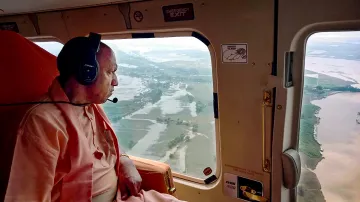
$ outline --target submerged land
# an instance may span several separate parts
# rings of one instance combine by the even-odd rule
[[[207,167],[211,167],[214,173],[216,171],[215,122],[213,108],[213,92],[212,71],[209,51],[199,50],[153,50],[149,52],[141,53],[135,51],[125,52],[115,47],[114,48],[119,67],[118,74],[120,84],[115,90],[114,96],[120,100],[117,104],[105,103],[104,108],[116,131],[121,147],[129,154],[161,161],[170,164],[175,172],[186,174],[198,178],[206,178],[202,171]]]
[[[360,79],[360,57],[359,50],[360,44],[358,39],[352,39],[340,41],[334,41],[330,40],[312,41],[309,40],[308,45],[307,56],[305,60],[305,75],[299,138],[301,159],[302,163],[302,171],[298,189],[298,201],[303,202],[337,202],[360,201],[360,196],[357,191],[360,187],[359,182],[358,184],[360,164],[357,159],[360,154],[359,146],[360,132],[358,112],[360,111],[360,91],[359,87]]]
[[[206,178],[202,171],[208,166],[215,172],[216,165],[215,138],[215,122],[213,116],[213,94],[212,72],[209,53],[205,51],[183,50],[136,52],[125,52],[120,49],[115,49],[119,67],[118,73],[120,84],[114,94],[120,101],[116,104],[108,103],[104,104],[104,108],[111,120],[119,138],[119,143],[128,153],[139,156],[169,163],[175,172],[181,173],[202,179]],[[340,154],[331,147],[327,147],[324,140],[329,137],[343,135],[333,132],[335,127],[341,126],[342,119],[336,121],[332,124],[323,121],[330,114],[322,115],[322,111],[328,110],[329,106],[323,106],[316,101],[325,100],[333,96],[359,93],[360,73],[359,63],[360,55],[348,56],[354,51],[353,44],[334,44],[345,49],[352,49],[349,52],[333,48],[334,43],[325,42],[308,47],[305,69],[305,79],[300,126],[299,148],[302,162],[302,173],[298,188],[298,202],[317,202],[346,201],[353,201],[354,197],[345,191],[339,192],[334,191],[333,183],[326,180],[336,172],[341,173],[336,166],[325,166],[335,164],[333,156]],[[340,179],[347,179],[340,174],[337,181],[349,190],[354,189],[344,181],[340,183]],[[318,129],[322,127],[331,128],[330,132]],[[341,148],[348,147],[346,143],[337,145]],[[342,159],[355,154],[348,152]],[[358,110],[353,109],[354,113],[360,112],[360,104]],[[344,162],[337,160],[336,165],[340,165]],[[346,102],[342,101],[344,107],[349,106]],[[342,117],[348,117],[353,115],[343,114]]]
[[[322,119],[318,115],[322,107],[315,105],[313,101],[324,99],[337,93],[346,92],[360,92],[360,89],[350,86],[357,83],[354,82],[346,81],[333,77],[306,70],[306,74],[318,74],[318,85],[311,85],[311,81],[315,79],[309,78],[305,79],[305,84],[303,94],[302,110],[300,124],[300,130],[299,147],[302,164],[302,170],[301,177],[298,188],[298,194],[299,198],[298,201],[302,202],[324,202],[326,201],[321,188],[321,182],[318,178],[315,171],[319,163],[324,159],[323,150],[321,143],[318,139],[317,127],[320,123]],[[336,127],[335,126],[327,126],[329,127]]]

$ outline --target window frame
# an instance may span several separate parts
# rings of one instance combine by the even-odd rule
[[[333,32],[356,31],[360,31],[360,21],[343,21],[341,22],[335,22],[319,23],[310,25],[305,27],[298,32],[293,39],[289,51],[294,52],[293,75],[294,87],[293,85],[294,92],[293,97],[295,98],[293,101],[294,105],[293,106],[294,111],[297,115],[292,120],[293,128],[293,132],[294,136],[289,137],[293,140],[295,139],[297,141],[291,141],[293,148],[299,149],[299,140],[300,119],[302,107],[302,103],[304,86],[304,74],[305,68],[306,50],[306,46],[310,37],[314,34],[324,32]]]
[[[38,42],[57,42],[63,45],[64,47],[65,43],[59,39],[55,37],[51,36],[36,36],[34,37],[24,37],[27,39],[31,41],[36,44]],[[51,54],[48,50],[45,51],[49,52]]]
[[[352,21],[325,22],[319,23],[311,24],[304,27],[297,32],[291,42],[289,50],[290,52],[294,52],[292,73],[293,77],[293,86],[286,88],[283,81],[282,87],[287,92],[282,99],[284,99],[287,106],[286,112],[286,116],[279,115],[275,115],[275,121],[285,121],[282,129],[284,131],[281,145],[283,145],[283,152],[288,148],[294,148],[298,153],[299,151],[300,125],[304,84],[305,61],[306,55],[306,47],[309,37],[316,33],[322,32],[353,31],[360,31],[360,20],[354,20]],[[295,189],[289,190],[294,199],[297,199],[297,184]],[[280,191],[285,195],[285,190]],[[272,177],[276,177],[273,172]]]
[[[192,37],[192,32],[196,32],[204,37],[205,36],[196,30],[190,29],[185,30],[181,29],[179,30],[156,30],[142,31],[130,32],[110,33],[106,34],[105,32],[102,36],[102,40],[113,40],[130,39],[134,39],[132,34],[140,34],[144,36],[150,34],[154,34],[154,37],[142,37],[145,38],[158,38],[179,37],[183,36]],[[211,183],[215,183],[218,180],[221,173],[221,167],[220,146],[219,123],[219,119],[214,118],[215,123],[216,157],[216,170],[214,174],[217,178]],[[211,43],[208,46],[204,43],[208,48],[210,54],[212,69],[213,89],[213,93],[218,93],[217,82],[217,76],[216,72],[217,72],[214,48]],[[202,179],[190,176],[175,172],[172,170],[173,177],[176,178],[190,182],[205,185],[205,179]],[[199,41],[204,42],[200,40],[200,38]],[[212,176],[207,176],[210,177]]]
[[[65,45],[60,39],[52,36],[36,36],[34,37],[25,37],[29,40],[33,42],[58,42],[64,45]]]
[[[170,30],[163,30],[131,31],[112,33],[99,33],[103,35],[102,36],[101,40],[113,40],[130,39],[134,39],[133,34],[140,36],[146,36],[144,37],[135,37],[138,38],[158,38],[181,37],[192,37],[196,38],[206,46],[207,46],[210,55],[211,63],[212,74],[213,88],[213,93],[218,93],[217,66],[215,52],[213,45],[210,42],[209,45],[205,44],[201,39],[191,35],[195,32],[199,36],[206,40],[208,40],[204,35],[197,30],[191,29],[172,29]],[[220,175],[222,171],[221,165],[220,140],[220,133],[219,124],[220,118],[214,118],[215,124],[215,141],[216,149],[215,147],[216,161],[215,171],[212,175],[206,176],[207,178],[203,179],[190,176],[175,172],[172,170],[173,179],[179,183],[186,184],[190,186],[204,189],[208,188],[219,181]],[[39,36],[35,37],[26,37],[33,42],[58,42],[64,45],[62,41],[55,37],[49,36]],[[205,180],[213,175],[217,178],[208,184],[205,183]],[[154,37],[145,37],[153,34]]]

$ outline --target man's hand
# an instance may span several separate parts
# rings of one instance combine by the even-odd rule
[[[142,179],[140,175],[132,161],[132,160],[125,156],[120,156],[119,175],[119,184],[121,193],[121,197],[123,201],[124,200],[130,196],[133,195],[133,196],[137,196],[140,191]]]

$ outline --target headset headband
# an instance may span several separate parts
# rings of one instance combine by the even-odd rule
[[[98,52],[100,47],[101,37],[101,35],[96,33],[90,32],[88,37],[92,46],[93,48],[94,46],[95,52]]]

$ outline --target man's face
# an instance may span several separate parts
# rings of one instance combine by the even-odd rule
[[[117,68],[116,59],[112,50],[107,47],[101,46],[101,51],[97,55],[97,60],[99,64],[99,69],[98,76],[95,82],[89,86],[88,91],[88,98],[90,102],[97,104],[101,104],[107,101],[107,100],[112,94],[114,90],[114,86],[118,86],[118,82],[116,74]]]

